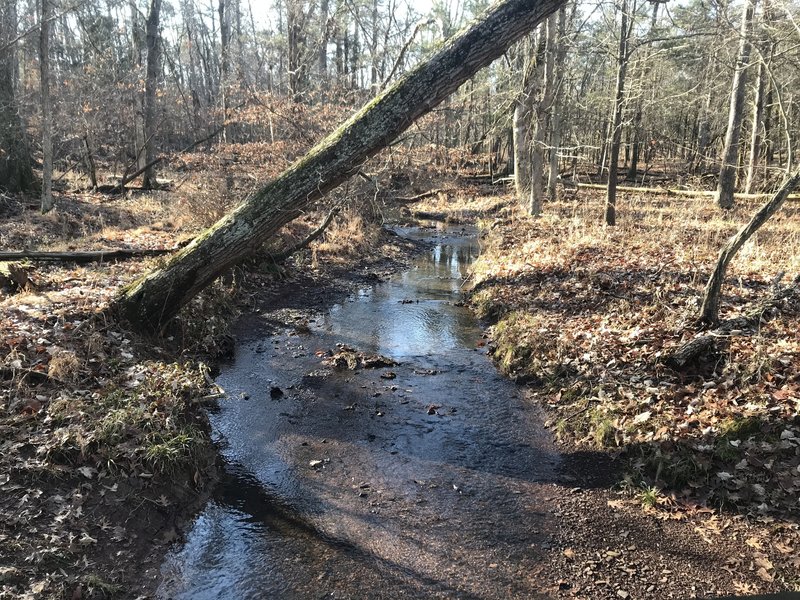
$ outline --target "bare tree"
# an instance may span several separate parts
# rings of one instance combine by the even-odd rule
[[[52,191],[53,173],[52,108],[50,92],[50,58],[49,53],[52,6],[51,0],[41,0],[41,20],[39,54],[42,125],[42,145],[43,157],[42,178],[41,211],[45,213],[52,210],[54,203]]]
[[[545,24],[544,46],[536,61],[542,63],[543,70],[540,96],[534,110],[534,128],[531,151],[531,190],[528,210],[531,215],[537,216],[541,214],[544,191],[543,187],[544,167],[544,159],[546,148],[548,118],[551,111],[557,83],[554,75],[556,30],[558,16],[554,13],[548,19]]]
[[[558,11],[557,36],[554,46],[550,51],[554,53],[553,63],[554,67],[554,93],[553,104],[551,112],[549,168],[547,190],[547,195],[550,201],[556,201],[556,185],[558,180],[559,150],[561,143],[563,122],[562,113],[564,90],[566,48],[566,10],[563,5]]]
[[[155,135],[156,131],[155,123],[156,93],[158,82],[160,59],[160,37],[159,32],[161,0],[151,0],[150,7],[146,23],[147,65],[146,69],[144,115],[145,149],[145,164],[148,165],[144,172],[143,179],[143,187],[147,189],[155,187],[156,181],[155,167],[156,161]]]
[[[18,76],[18,63],[15,42],[17,38],[17,21],[16,0],[0,2],[0,78],[0,150],[0,188],[12,193],[33,190],[34,180],[30,151],[17,100]]]
[[[533,40],[526,40],[523,46],[521,59],[522,65],[522,74],[521,89],[514,103],[513,118],[512,122],[514,179],[517,196],[521,203],[525,203],[529,197],[531,180],[530,175],[531,156],[530,151],[530,130],[535,98],[536,70],[537,62],[535,48],[539,47],[538,36]]]
[[[747,0],[744,6],[740,28],[740,35],[738,55],[732,86],[728,118],[728,122],[716,197],[718,205],[722,208],[731,208],[734,203],[734,195],[738,166],[739,144],[744,111],[747,71],[751,47],[749,38],[752,26],[757,0]]]
[[[230,22],[229,9],[226,4],[226,0],[219,0],[218,5],[219,26],[220,34],[220,63],[219,86],[219,100],[222,113],[221,138],[223,143],[227,143],[227,130],[226,121],[228,117],[228,99],[227,88],[229,81],[230,59],[229,55],[230,49]]]
[[[754,88],[753,106],[749,158],[747,166],[747,173],[745,187],[745,193],[751,193],[753,188],[757,169],[763,152],[762,142],[767,136],[768,131],[766,115],[767,102],[765,100],[767,90],[770,85],[768,74],[769,65],[775,50],[775,44],[771,39],[767,28],[772,18],[772,12],[769,2],[765,0],[763,7],[763,17],[756,47],[758,52],[758,68]]]
[[[616,224],[616,195],[618,166],[622,136],[622,122],[626,75],[629,61],[628,44],[634,20],[629,13],[630,6],[628,0],[620,0],[619,11],[621,18],[619,43],[617,57],[617,72],[615,94],[612,115],[607,191],[605,210],[605,218],[606,224],[612,226]]]

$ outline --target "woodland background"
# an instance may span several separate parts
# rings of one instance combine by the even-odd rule
[[[159,160],[185,149],[204,150],[202,161],[216,160],[232,174],[239,159],[256,158],[263,171],[249,176],[267,179],[352,111],[427,56],[486,6],[486,2],[434,2],[430,5],[389,0],[278,1],[269,5],[242,1],[66,2],[5,0],[0,13],[2,155],[0,185],[10,192],[35,188],[31,165],[54,165],[56,182],[78,177],[84,186],[103,184],[109,173],[123,180],[143,170],[145,187],[152,187]],[[769,190],[791,166],[798,125],[796,94],[799,60],[797,5],[782,1],[652,3],[638,0],[572,3],[481,73],[394,144],[394,150],[423,150],[426,161],[446,168],[509,174],[517,170],[527,193],[530,163],[548,164],[545,186],[553,198],[556,171],[579,182],[607,175],[617,133],[625,177],[638,185],[661,184],[665,177],[695,189],[715,187],[731,118],[743,124],[734,145],[741,192]],[[731,103],[731,86],[741,86],[747,102]],[[181,155],[178,166],[190,167],[191,155]]]

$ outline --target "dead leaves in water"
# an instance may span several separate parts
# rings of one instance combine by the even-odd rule
[[[321,353],[324,358],[323,362],[341,370],[356,370],[360,368],[371,369],[375,369],[396,366],[398,363],[390,358],[376,354],[366,353],[351,347],[344,344],[337,344],[336,350],[326,353]],[[383,373],[382,377],[386,379],[392,379],[391,372]]]

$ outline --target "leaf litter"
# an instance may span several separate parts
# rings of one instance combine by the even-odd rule
[[[800,291],[794,289],[776,306],[763,313],[757,329],[731,331],[720,343],[721,350],[711,361],[680,372],[667,367],[664,360],[695,335],[692,325],[700,293],[721,246],[754,208],[742,204],[729,215],[719,215],[713,206],[693,201],[625,196],[618,228],[602,227],[598,196],[590,192],[582,199],[546,205],[545,216],[532,220],[513,206],[483,224],[482,254],[474,268],[471,305],[491,326],[490,352],[501,369],[529,389],[531,396],[547,410],[548,425],[564,447],[604,452],[625,464],[619,485],[623,496],[608,501],[608,509],[640,510],[657,518],[694,521],[696,535],[709,546],[741,536],[770,541],[757,549],[749,545],[732,562],[758,579],[741,584],[742,589],[788,589],[800,574],[792,553],[778,550],[800,547],[797,518],[800,506]],[[723,318],[748,313],[775,290],[775,272],[800,273],[796,208],[793,204],[786,215],[768,224],[732,265],[723,292]]]

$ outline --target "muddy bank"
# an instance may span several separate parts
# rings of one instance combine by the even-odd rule
[[[349,252],[321,251],[315,265],[306,251],[278,270],[259,263],[244,278],[237,272],[233,278],[239,290],[224,282],[205,292],[160,339],[139,338],[101,314],[120,286],[147,267],[142,261],[76,267],[68,265],[38,267],[33,275],[35,287],[0,295],[3,315],[0,319],[0,540],[0,598],[133,597],[152,595],[164,553],[206,501],[216,479],[217,453],[211,444],[204,406],[214,401],[217,391],[208,377],[216,359],[231,349],[225,327],[238,309],[251,310],[254,296],[268,303],[271,296],[289,292],[314,302],[330,302],[353,287],[388,276],[415,247],[398,241],[396,236],[353,228],[351,242],[368,240],[377,251],[360,261],[358,243],[352,243]]]

